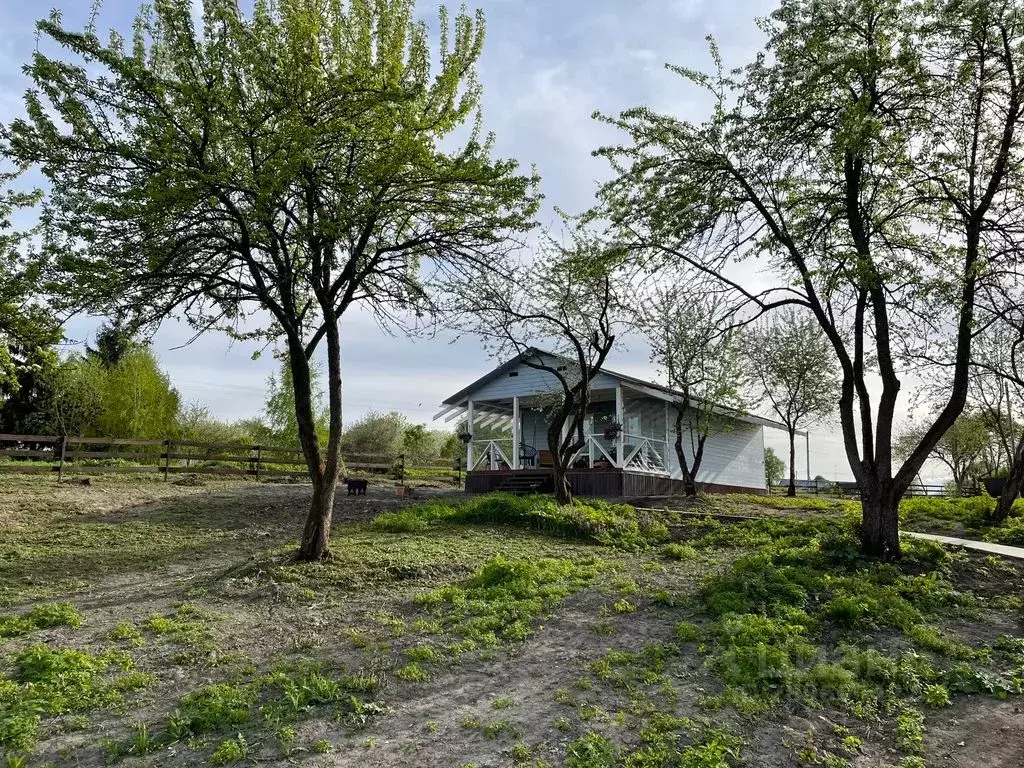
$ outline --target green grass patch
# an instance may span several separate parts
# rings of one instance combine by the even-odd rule
[[[0,746],[12,751],[27,751],[38,741],[41,717],[83,712],[116,706],[124,701],[124,693],[146,687],[154,681],[149,675],[130,671],[133,665],[130,657],[122,651],[109,651],[97,654],[71,649],[55,649],[38,643],[10,657],[12,669],[8,677],[0,679]]]
[[[501,644],[522,642],[530,633],[534,620],[549,611],[566,597],[588,585],[603,568],[603,564],[594,558],[577,562],[563,559],[541,558],[534,560],[511,560],[499,555],[488,562],[474,575],[460,583],[419,595],[415,602],[428,611],[449,631],[480,646],[495,647]]]
[[[0,638],[20,636],[41,629],[63,626],[74,628],[80,627],[84,620],[81,614],[71,602],[63,602],[43,603],[35,606],[28,612],[20,616],[10,615],[0,615]]]
[[[594,499],[578,500],[572,505],[560,506],[547,496],[516,496],[509,494],[495,493],[458,501],[434,500],[411,506],[399,512],[387,512],[377,516],[370,524],[374,530],[399,533],[420,533],[432,526],[447,524],[503,525],[520,527],[550,535],[583,540],[626,549],[637,549],[665,540],[669,534],[665,525],[648,514],[638,512],[634,507]]]

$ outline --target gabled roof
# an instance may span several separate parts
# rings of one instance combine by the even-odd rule
[[[566,356],[533,347],[529,347],[520,354],[502,364],[453,395],[443,401],[443,405],[453,407],[462,405],[469,395],[520,365],[527,356],[544,355],[573,364],[572,360]],[[678,400],[684,397],[683,393],[666,386],[607,369],[602,367],[600,373],[626,384],[631,388],[667,400]],[[717,412],[738,420],[783,430],[788,428],[781,422],[746,413],[724,406],[714,406]],[[797,434],[804,436],[805,432],[799,430]]]

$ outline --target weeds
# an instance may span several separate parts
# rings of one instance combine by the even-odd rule
[[[43,603],[35,606],[27,613],[21,616],[5,615],[0,615],[0,638],[26,635],[36,630],[64,626],[71,628],[78,628],[83,622],[83,616],[71,602]]]
[[[422,532],[435,525],[451,524],[504,525],[521,527],[551,535],[592,541],[601,544],[630,550],[643,548],[667,538],[669,532],[663,524],[627,505],[610,503],[600,500],[579,500],[573,505],[559,506],[547,496],[521,497],[497,493],[478,497],[456,504],[439,501],[431,501],[409,507],[399,512],[382,513],[370,524],[376,530],[399,533]]]

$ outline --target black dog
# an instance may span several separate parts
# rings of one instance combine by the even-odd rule
[[[366,480],[348,478],[344,481],[348,489],[348,495],[366,495],[368,485],[368,481]]]

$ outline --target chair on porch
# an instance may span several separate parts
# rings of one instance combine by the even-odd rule
[[[525,469],[531,469],[536,468],[537,464],[538,450],[534,447],[521,442],[520,447],[520,466]]]

